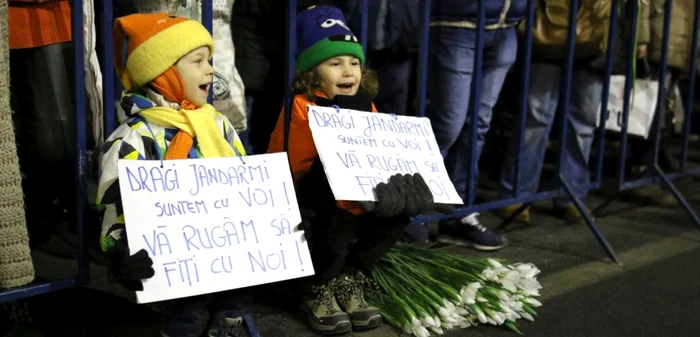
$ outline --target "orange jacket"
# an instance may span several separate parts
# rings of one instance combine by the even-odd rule
[[[11,1],[8,10],[9,45],[10,49],[19,49],[39,47],[59,43],[71,41],[71,8],[68,0],[60,0],[36,4],[32,3],[24,4]]]
[[[308,173],[314,160],[317,156],[317,151],[310,128],[308,117],[307,105],[317,105],[311,102],[303,95],[295,95],[294,100],[292,104],[289,137],[289,145],[288,154],[293,177],[295,185]],[[271,137],[268,149],[268,153],[284,152],[284,108],[283,108]],[[358,202],[350,201],[337,201],[338,207],[342,208],[354,214],[362,214],[363,210]],[[376,107],[372,103],[372,112],[377,112]],[[323,94],[317,93],[318,96],[326,98]]]

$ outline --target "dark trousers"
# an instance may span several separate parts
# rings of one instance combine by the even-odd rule
[[[316,214],[316,218],[312,221],[311,256],[315,271],[314,282],[327,282],[339,276],[344,272],[351,273],[358,270],[370,274],[376,265],[398,240],[409,221],[408,217],[380,218],[371,213],[356,215],[336,206],[336,201],[328,182],[320,159],[316,158],[309,172],[300,182],[297,189],[298,199],[300,208],[312,209]]]
[[[372,214],[366,214],[358,216],[336,207],[330,218],[317,218],[313,225],[312,250],[311,254],[315,272],[315,279],[319,282],[327,282],[339,276],[344,272],[350,273],[361,271],[370,275],[376,265],[393,246],[400,237],[408,220],[397,218],[379,218]]]
[[[48,239],[58,214],[54,205],[55,201],[70,203],[63,206],[67,209],[72,209],[74,182],[72,173],[75,144],[75,118],[73,90],[72,44],[68,43],[61,43],[35,48],[14,50],[10,51],[11,69],[11,102],[18,146],[18,154],[23,177],[22,182],[25,198],[27,220],[31,246],[35,247]]]
[[[368,58],[370,66],[376,71],[380,89],[377,96],[374,101],[379,111],[385,113],[393,113],[399,115],[415,115],[414,102],[408,97],[415,97],[415,81],[411,81],[416,64],[416,54],[404,54],[400,55],[390,50],[381,50],[379,51],[368,51]]]
[[[163,335],[170,337],[200,337],[204,332],[207,326],[207,317],[209,317],[209,322],[215,323],[220,321],[227,317],[237,317],[242,315],[244,311],[242,304],[248,299],[248,293],[241,289],[178,299],[168,302],[165,314],[165,320],[163,326]]]

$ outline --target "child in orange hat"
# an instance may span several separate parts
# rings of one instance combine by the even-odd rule
[[[230,121],[206,102],[213,82],[214,69],[209,62],[213,54],[214,44],[212,36],[199,22],[162,13],[128,15],[117,19],[113,28],[115,68],[126,90],[117,109],[121,124],[106,141],[103,149],[97,203],[104,210],[101,241],[102,248],[110,259],[111,274],[123,286],[131,291],[143,290],[142,280],[153,276],[152,260],[144,249],[131,256],[126,240],[125,227],[118,180],[117,160],[121,159],[144,160],[159,160],[245,156],[245,151]],[[205,314],[209,308],[210,326],[206,336],[218,337],[231,336],[248,336],[244,321],[241,314],[243,310],[239,305],[242,294],[241,289],[174,300],[169,303],[161,336],[166,337],[200,337],[206,328]]]

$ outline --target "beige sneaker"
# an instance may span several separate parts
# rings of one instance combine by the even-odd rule
[[[630,200],[638,204],[665,207],[677,207],[678,205],[677,199],[668,191],[664,189],[658,184],[652,184],[632,189],[628,191],[628,196]]]
[[[498,215],[503,221],[511,217],[523,204],[516,204],[515,205],[507,206],[502,208],[498,211]],[[518,222],[530,222],[530,217],[529,208],[519,214],[513,221]]]
[[[319,334],[328,335],[335,335],[344,334],[352,331],[352,325],[350,321],[350,316],[340,308],[335,298],[333,289],[337,282],[335,280],[326,285],[312,287],[312,295],[302,299],[302,310],[307,314],[309,323],[312,329]]]
[[[355,330],[361,331],[373,329],[382,325],[382,318],[379,309],[371,306],[365,301],[363,287],[370,282],[360,271],[355,276],[345,275],[341,275],[338,280],[337,288],[335,294],[341,307],[349,314],[352,325]]]
[[[576,224],[585,222],[585,218],[578,210],[575,205],[569,205],[564,207],[560,210],[561,214],[561,217],[570,223]],[[587,209],[588,212],[592,219],[595,219],[591,211]]]

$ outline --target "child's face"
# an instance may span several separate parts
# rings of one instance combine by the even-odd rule
[[[356,94],[359,88],[362,76],[362,71],[359,59],[352,56],[338,56],[327,60],[316,67],[316,71],[321,79],[321,90],[327,95],[329,99],[333,99],[337,95],[344,95],[351,96]]]
[[[209,92],[213,82],[214,68],[208,63],[209,55],[209,48],[204,46],[194,50],[183,57],[177,62],[175,66],[181,77],[185,90],[185,99],[196,106],[199,107],[207,103]]]

